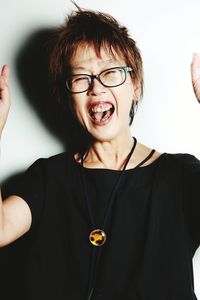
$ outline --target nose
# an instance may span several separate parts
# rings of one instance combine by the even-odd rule
[[[91,82],[90,89],[89,88],[88,92],[91,93],[91,95],[98,95],[102,93],[106,93],[105,92],[106,87],[103,86],[99,80],[98,77],[93,77],[92,84]]]

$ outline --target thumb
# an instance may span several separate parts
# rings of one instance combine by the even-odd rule
[[[10,70],[8,65],[6,64],[5,64],[2,69],[1,75],[2,75],[6,84],[8,85],[9,81]]]
[[[193,89],[197,99],[200,103],[200,56],[196,53],[194,53],[193,56],[191,66],[191,73]]]

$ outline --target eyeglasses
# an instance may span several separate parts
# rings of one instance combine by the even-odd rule
[[[130,67],[125,66],[123,67],[115,67],[104,70],[100,73],[95,75],[83,74],[76,74],[69,76],[71,77],[66,80],[66,86],[68,90],[72,93],[82,93],[92,88],[94,80],[95,79],[97,79],[103,86],[108,87],[116,87],[121,85],[125,82],[127,77],[127,73],[132,71],[134,70]]]

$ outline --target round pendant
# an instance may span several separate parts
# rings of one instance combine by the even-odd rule
[[[92,231],[91,232],[89,236],[89,239],[92,244],[92,245],[97,246],[101,246],[105,243],[106,239],[106,234],[103,230],[99,229],[96,229]]]

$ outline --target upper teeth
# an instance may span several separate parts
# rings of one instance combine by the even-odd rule
[[[103,112],[110,109],[111,107],[112,109],[112,105],[110,104],[103,104],[94,106],[91,108],[92,112],[96,112],[94,113],[99,112]]]

